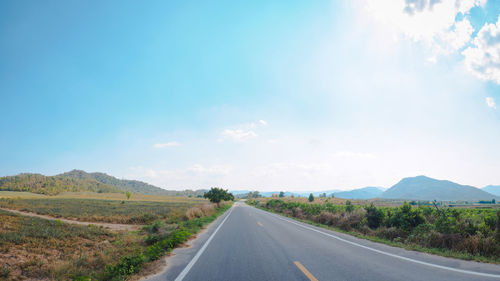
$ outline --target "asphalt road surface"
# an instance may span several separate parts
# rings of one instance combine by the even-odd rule
[[[500,266],[452,259],[406,250],[364,240],[340,233],[319,228],[248,206],[243,203],[236,203],[232,209],[218,219],[187,248],[176,249],[173,256],[167,259],[168,265],[164,271],[147,280],[205,281],[284,280],[282,281],[307,280],[335,281],[340,280],[454,280],[500,280]]]

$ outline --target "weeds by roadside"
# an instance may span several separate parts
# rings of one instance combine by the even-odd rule
[[[131,275],[139,272],[145,263],[154,261],[160,258],[177,246],[187,241],[193,234],[197,232],[206,224],[211,222],[230,208],[233,205],[230,203],[226,203],[217,208],[212,204],[206,206],[196,207],[188,210],[185,216],[185,220],[173,225],[163,224],[160,222],[155,222],[143,228],[147,236],[144,242],[148,245],[144,251],[138,251],[132,255],[126,256],[121,259],[119,263],[106,266],[106,274],[102,276],[102,280],[110,280],[115,281],[120,280],[124,280]]]
[[[376,207],[372,205],[365,206],[343,205],[306,203],[285,201],[276,199],[269,200],[248,200],[248,204],[257,205],[261,208],[326,227],[332,227],[338,230],[375,241],[410,249],[464,259],[500,263],[500,211],[493,209],[460,209],[442,208],[438,210],[425,206],[414,208],[406,203],[399,207]]]

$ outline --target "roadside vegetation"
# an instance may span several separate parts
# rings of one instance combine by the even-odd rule
[[[105,266],[105,274],[102,276],[84,276],[88,278],[96,278],[100,280],[114,280],[112,281],[125,280],[129,276],[140,272],[144,265],[157,260],[179,245],[184,243],[196,233],[205,225],[213,221],[232,206],[232,202],[222,202],[218,204],[213,204],[191,208],[186,214],[185,220],[179,222],[175,224],[165,224],[161,222],[156,222],[144,227],[142,232],[146,234],[146,238],[144,239],[145,247],[142,251],[138,251],[134,254],[122,257],[118,263]]]
[[[35,279],[58,280],[124,280],[154,265],[153,261],[157,260],[190,238],[205,225],[214,220],[231,207],[232,203],[228,202],[210,203],[205,199],[181,197],[149,196],[159,201],[154,202],[142,201],[134,201],[135,193],[128,201],[123,193],[120,200],[83,199],[86,194],[90,197],[107,196],[103,194],[91,193],[79,194],[70,195],[77,198],[52,198],[39,195],[24,194],[25,199],[17,197],[0,198],[0,207],[87,221],[102,221],[116,223],[147,224],[139,230],[131,231],[113,231],[93,225],[85,226],[65,223],[60,220],[50,220],[19,215],[6,211],[0,210],[0,280],[25,280]],[[144,200],[145,195],[136,195]]]
[[[316,203],[303,201],[274,199],[250,199],[247,203],[271,211],[323,226],[329,227],[375,241],[405,248],[465,259],[471,259],[485,262],[500,263],[500,209],[488,208],[441,208],[426,206],[412,206],[408,202],[396,207],[379,207],[372,204],[362,205],[356,205],[347,200],[343,203],[323,201],[322,203]]]

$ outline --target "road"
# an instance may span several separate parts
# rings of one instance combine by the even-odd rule
[[[232,209],[214,223],[194,241],[191,247],[176,250],[175,255],[167,259],[168,265],[164,271],[147,280],[206,281],[291,280],[336,280],[454,280],[500,280],[500,266],[446,258],[402,249],[360,239],[344,234],[316,227],[248,206],[243,203],[236,203]]]

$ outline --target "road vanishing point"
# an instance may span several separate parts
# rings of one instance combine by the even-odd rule
[[[379,280],[448,280],[452,281],[469,280],[500,280],[500,265],[495,265],[447,258],[403,249],[356,238],[352,236],[303,223],[292,219],[271,213],[237,202],[231,209],[213,223],[191,243],[190,247],[175,249],[172,256],[167,258],[167,267],[160,273],[147,279],[151,281],[165,280],[182,281],[237,281],[258,280],[287,281],[300,280],[304,281]]]

